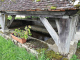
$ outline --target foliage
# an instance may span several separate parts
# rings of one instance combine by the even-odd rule
[[[52,6],[51,5],[50,9],[56,9],[56,7]]]
[[[77,45],[77,47],[80,51],[80,40]]]
[[[20,29],[15,29],[15,31],[13,32],[15,36],[22,38],[23,38],[27,39],[29,34],[30,37],[32,35],[30,30],[31,26],[29,24],[28,28],[26,25],[25,30],[26,31],[24,31],[19,28]]]
[[[0,60],[50,60],[48,57],[47,59],[44,53],[44,50],[41,54],[40,53],[38,58],[36,58],[36,56],[28,52],[23,48],[18,47],[15,45],[14,44],[11,40],[7,40],[0,36]]]
[[[29,53],[23,48],[18,47],[15,45],[14,44],[11,40],[7,40],[0,36],[0,60],[37,60],[37,59],[33,54]]]
[[[70,60],[80,60],[76,58],[78,57],[74,54]]]
[[[19,17],[15,17],[15,19],[24,19],[26,18]],[[8,16],[8,18],[6,19],[11,20],[12,18],[12,16]]]
[[[39,2],[41,0],[36,0],[36,2]]]
[[[12,18],[12,16],[8,16],[8,18],[6,19],[11,20]]]
[[[75,5],[76,8],[79,8],[80,6],[80,4]]]
[[[20,17],[15,17],[15,19],[23,19]]]
[[[31,16],[26,16],[28,17],[24,17],[27,18],[31,18]]]
[[[19,17],[15,17],[15,19],[23,19],[32,18],[30,17],[34,18],[38,18],[40,17],[30,16],[26,16],[25,18]],[[11,20],[12,18],[12,16],[8,16],[8,18],[6,19]],[[47,18],[48,18],[48,17],[47,16]]]

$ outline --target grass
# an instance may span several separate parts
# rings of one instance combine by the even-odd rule
[[[80,40],[77,45],[78,50],[80,50]]]
[[[36,56],[32,55],[34,54],[29,53],[23,48],[17,47],[11,40],[7,40],[0,36],[0,60],[50,60],[48,56],[48,59],[45,54],[45,50],[43,50],[43,51],[40,55],[39,53],[39,57],[37,59]],[[78,57],[75,55],[74,54],[70,60],[76,60],[74,59],[78,60],[80,60],[76,58]],[[80,42],[79,41],[79,43],[80,43]]]
[[[78,56],[74,54],[70,60],[76,60],[80,60],[80,59],[78,59]],[[80,52],[80,41],[78,41],[77,46],[77,50],[79,50]]]
[[[80,60],[76,58],[78,57],[74,54],[70,60]]]
[[[30,53],[29,53],[23,48],[17,47],[16,44],[15,46],[13,42],[9,40],[9,41],[0,36],[0,48],[1,46],[0,51],[0,55],[2,58],[0,60],[37,60],[35,56]]]
[[[0,36],[0,60],[45,60],[49,60],[49,58],[46,58],[43,52],[38,59],[35,57],[37,56],[32,55],[34,54],[29,53],[23,48],[18,47],[15,45],[14,44],[11,40],[7,40]]]

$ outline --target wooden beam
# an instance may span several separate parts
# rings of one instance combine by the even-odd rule
[[[56,32],[50,24],[47,19],[43,17],[39,17],[41,21],[42,22],[49,33],[57,45],[58,47],[58,42],[59,38]]]
[[[75,31],[77,23],[77,19],[78,15],[74,15],[76,16],[71,16],[66,18],[58,19],[57,18],[56,23],[58,31],[59,36],[58,45],[59,52],[63,55],[68,54],[69,53],[69,49],[71,40],[73,40],[74,36],[74,35],[76,31]]]
[[[42,15],[46,16],[46,17],[50,15],[51,16],[55,16],[53,15],[57,16],[58,14],[58,16],[63,15],[73,15],[77,13],[79,11],[77,10],[67,10],[65,11],[4,11],[6,12],[2,11],[1,13],[9,15],[28,15],[28,16],[32,15],[32,16],[36,15],[37,16]]]
[[[54,12],[56,11],[22,11],[12,12],[14,11],[10,12],[7,11],[2,13],[9,14],[22,15],[64,15],[66,13],[61,11]]]
[[[13,12],[9,11],[11,12],[5,11],[7,12],[1,12],[2,14],[13,15],[21,15],[30,16],[34,16],[39,17],[37,16],[49,17],[60,18],[66,13],[64,12],[60,11],[62,12],[58,11],[60,12],[56,11],[58,12],[50,11],[23,11]]]

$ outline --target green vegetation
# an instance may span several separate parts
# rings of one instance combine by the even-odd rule
[[[41,54],[40,53],[38,58],[36,58],[36,56],[28,52],[23,48],[18,47],[15,45],[14,44],[11,40],[7,40],[0,36],[0,60],[50,60],[49,57],[48,59],[44,53],[44,50]]]
[[[15,29],[14,33],[13,34],[18,37],[20,38],[24,38],[27,39],[29,34],[30,37],[32,35],[30,30],[31,26],[29,24],[28,28],[26,25],[25,30],[26,31],[24,31],[19,28],[20,29]]]
[[[52,6],[51,5],[50,9],[56,9],[56,7]]]
[[[11,20],[12,18],[12,16],[8,16],[8,18],[6,19]]]
[[[4,38],[0,36],[0,60],[37,60],[35,56],[30,53],[29,53],[23,48],[18,47],[15,45],[14,44],[12,41],[4,39]]]
[[[63,58],[63,60],[69,60],[67,58]]]
[[[80,6],[80,4],[75,5],[76,8],[79,8]]]
[[[80,50],[80,40],[77,45],[78,50]]]
[[[15,19],[22,19],[33,18],[38,18],[40,17],[28,16],[24,18],[20,17],[15,17]],[[11,20],[12,18],[12,16],[8,16],[8,18],[6,19]],[[48,17],[47,16],[47,18],[48,18]]]
[[[24,19],[26,18],[16,17],[14,18],[17,19]]]
[[[78,57],[74,54],[70,60],[80,60],[76,58]]]
[[[80,60],[76,58],[78,57],[78,56],[74,54],[70,60]],[[77,50],[79,50],[80,52],[80,41],[78,41],[77,46]]]
[[[1,0],[1,2],[4,2],[6,0]]]
[[[40,0],[36,0],[36,2],[40,2]]]
[[[62,60],[60,59],[67,60],[69,59],[63,57],[63,56],[58,53],[55,53],[55,52],[51,50],[47,50],[46,48],[41,48],[43,49],[37,49],[37,52],[42,53],[42,51],[46,51],[44,53],[46,57],[51,59],[58,60]]]
[[[48,58],[45,54],[45,50],[43,48],[42,53],[39,53],[38,57],[39,55],[38,60],[50,60],[50,58]]]

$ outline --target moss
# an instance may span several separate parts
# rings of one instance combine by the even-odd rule
[[[55,57],[55,52],[51,50],[46,52],[45,53],[48,58],[51,58]]]
[[[48,48],[43,48],[41,49],[40,47],[39,49],[35,50],[40,53],[41,52],[44,50],[45,52],[47,49]]]
[[[51,50],[47,50],[46,48],[41,48],[43,49],[37,49],[37,50],[40,54],[44,49],[45,53],[45,56],[48,58],[55,60],[68,60],[68,59],[63,57],[62,55],[58,54]]]
[[[46,51],[45,55],[49,58],[52,58],[50,59],[54,58],[58,60],[62,59],[64,57],[60,55],[55,53],[54,51],[50,50],[51,51]]]
[[[15,3],[16,3],[16,0],[10,0]]]
[[[46,48],[48,49],[48,45],[47,44],[42,42],[38,40],[33,39],[29,39],[29,41],[27,41],[35,46],[35,49],[41,48],[39,49]]]
[[[1,30],[0,33],[3,33]]]
[[[6,0],[1,0],[1,2],[4,2]]]
[[[79,8],[80,6],[80,4],[75,5],[76,8]]]
[[[62,59],[62,56],[58,55],[57,54],[54,58],[58,59],[58,60]]]
[[[40,2],[40,0],[36,0],[36,2]]]
[[[53,6],[52,5],[50,9],[55,9],[57,8]]]
[[[63,58],[62,60],[69,60],[67,58]]]

